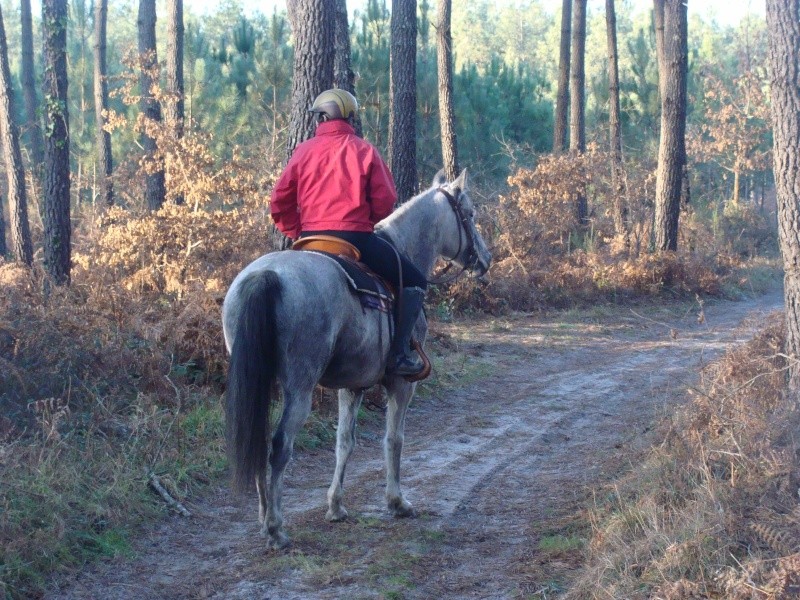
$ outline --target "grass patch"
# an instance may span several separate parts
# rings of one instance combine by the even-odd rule
[[[541,538],[537,546],[539,551],[551,554],[561,554],[582,548],[585,544],[585,540],[573,536],[553,535]]]
[[[414,569],[421,557],[403,549],[399,549],[379,555],[367,570],[367,575],[381,591],[382,597],[400,599],[405,597],[405,592],[414,588]]]
[[[174,497],[184,499],[205,482],[220,475],[225,464],[221,439],[222,418],[217,399],[199,396],[186,403],[190,408],[167,410],[141,398],[125,421],[117,417],[114,430],[86,420],[90,415],[70,413],[56,425],[49,419],[39,416],[41,430],[31,439],[24,438],[0,445],[0,508],[0,582],[7,598],[35,597],[42,591],[49,573],[78,568],[97,558],[131,556],[131,536],[137,524],[168,511],[161,499],[148,489],[146,474],[151,470],[156,472]]]
[[[761,295],[780,285],[783,280],[783,268],[778,259],[763,258],[757,257],[738,267],[734,268],[723,283],[722,293],[725,297],[737,300],[743,298]]]
[[[416,393],[418,397],[427,398],[435,397],[444,392],[468,386],[491,375],[497,368],[496,364],[457,350],[447,350],[434,346],[428,349],[433,368],[431,376],[418,384]]]

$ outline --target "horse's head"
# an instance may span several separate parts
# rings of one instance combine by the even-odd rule
[[[475,209],[468,192],[468,179],[466,168],[455,181],[447,183],[442,169],[433,179],[433,187],[437,188],[437,193],[444,197],[452,209],[455,227],[451,228],[453,233],[449,235],[443,250],[445,258],[468,270],[478,278],[488,271],[492,257],[486,246],[485,242],[475,224]]]

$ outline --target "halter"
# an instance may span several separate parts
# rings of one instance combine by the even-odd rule
[[[478,255],[475,248],[475,241],[470,228],[469,223],[462,210],[457,198],[443,187],[439,187],[437,191],[441,192],[447,199],[458,220],[459,244],[458,250],[452,258],[448,259],[448,263],[440,273],[439,276],[429,279],[428,283],[437,285],[451,282],[458,278],[467,270],[475,266],[479,259]],[[461,253],[463,246],[463,237],[467,237],[467,256],[461,271],[450,277],[445,279],[444,275],[453,267],[453,262]]]

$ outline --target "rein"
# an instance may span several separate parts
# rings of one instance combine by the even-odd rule
[[[437,189],[446,197],[458,220],[459,243],[458,250],[453,258],[449,259],[448,263],[440,273],[427,281],[430,284],[438,285],[454,281],[477,262],[478,257],[475,251],[475,243],[468,222],[461,209],[458,199],[443,187]],[[445,277],[448,271],[452,268],[454,259],[460,255],[463,247],[463,238],[467,237],[468,249],[468,255],[460,271],[449,277]]]

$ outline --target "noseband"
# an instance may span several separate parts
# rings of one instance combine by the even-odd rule
[[[448,283],[455,280],[467,270],[472,268],[477,264],[479,259],[476,250],[474,237],[469,226],[469,222],[462,210],[457,197],[453,195],[442,186],[437,190],[442,193],[447,199],[456,216],[459,225],[458,229],[459,235],[459,247],[454,257],[448,259],[448,264],[439,274],[433,278],[428,280],[428,283],[435,284],[439,284]],[[467,243],[467,253],[462,270],[449,277],[445,277],[446,273],[452,268],[454,260],[461,254],[465,236]]]

